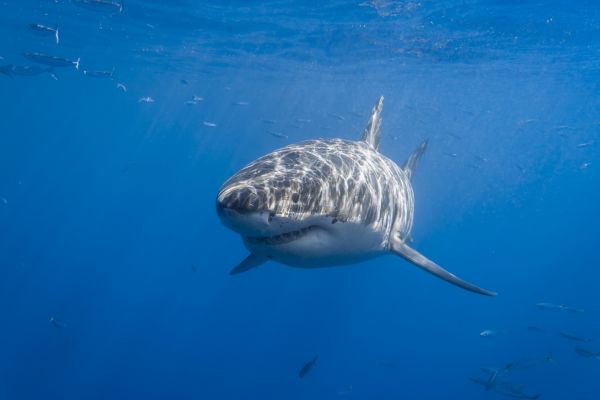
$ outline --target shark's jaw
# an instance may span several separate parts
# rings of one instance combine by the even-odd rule
[[[314,216],[301,220],[294,220],[264,212],[241,213],[222,209],[219,213],[222,223],[237,233],[242,237],[244,244],[252,254],[270,259],[293,267],[310,268],[354,264],[384,253],[385,247],[382,243],[381,235],[370,227],[359,224],[340,222],[331,217],[319,216]]]

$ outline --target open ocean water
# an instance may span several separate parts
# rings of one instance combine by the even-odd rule
[[[477,399],[528,398],[578,400],[600,399],[600,6],[597,2],[464,0],[460,1],[282,1],[0,0],[0,399]],[[400,165],[424,138],[430,143],[414,174],[415,214],[412,246],[457,275],[500,293],[492,299],[454,287],[391,255],[343,268],[298,269],[271,262],[241,275],[228,274],[248,253],[238,235],[221,225],[214,206],[221,183],[249,162],[284,145],[311,138],[359,139],[374,103],[381,94],[385,97],[380,151]],[[315,365],[300,379],[298,371],[318,354]]]

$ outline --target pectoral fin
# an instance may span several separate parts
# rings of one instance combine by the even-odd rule
[[[230,271],[230,275],[233,275],[248,271],[249,270],[259,266],[268,260],[266,257],[258,256],[252,253],[244,259],[241,263]]]
[[[399,240],[393,240],[391,247],[391,251],[409,261],[428,272],[446,281],[469,291],[488,296],[495,296],[497,293],[476,286],[461,279],[441,267],[404,243]]]

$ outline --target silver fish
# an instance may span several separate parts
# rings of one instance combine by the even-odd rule
[[[273,136],[276,137],[284,139],[288,139],[288,135],[286,135],[282,133],[270,130],[269,129],[268,133]]]
[[[566,312],[571,313],[583,313],[584,311],[583,309],[579,309],[568,307],[570,306],[553,304],[551,303],[542,302],[536,304],[536,307],[547,310],[557,310]]]
[[[584,337],[577,336],[563,331],[559,333],[561,337],[562,337],[566,339],[578,342],[584,342],[588,343],[592,341],[593,341],[593,339]]]
[[[84,70],[83,73],[86,76],[97,78],[113,78],[115,69],[114,68],[111,70]]]
[[[42,64],[48,65],[54,67],[65,67],[74,66],[78,70],[80,66],[80,58],[74,61],[69,59],[58,56],[49,55],[41,53],[33,52],[23,53],[23,56],[31,61]]]
[[[492,337],[506,335],[512,334],[510,330],[488,330],[481,331],[479,335],[483,337]]]
[[[582,348],[578,347],[574,347],[577,354],[585,358],[593,358],[599,360],[600,360],[600,352],[595,352]]]
[[[554,360],[553,353],[549,353],[548,355],[542,357],[532,358],[526,358],[515,361],[508,363],[506,367],[507,371],[525,370],[541,365],[553,362]]]
[[[67,327],[67,324],[55,317],[50,317],[49,319],[51,324],[58,329],[63,329]]]
[[[0,67],[0,72],[8,76],[14,76],[12,75],[21,76],[34,76],[46,73],[52,74],[52,68],[43,68],[36,66],[23,66],[8,64]]]
[[[42,34],[47,35],[49,34],[54,36],[57,46],[59,43],[59,32],[58,25],[55,27],[48,26],[43,24],[31,23],[29,26],[32,31],[38,33]]]

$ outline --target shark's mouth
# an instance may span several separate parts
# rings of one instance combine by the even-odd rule
[[[306,235],[313,230],[317,228],[317,226],[314,225],[294,231],[284,233],[272,236],[263,236],[249,237],[247,236],[243,238],[247,243],[257,245],[280,245],[292,242]]]

